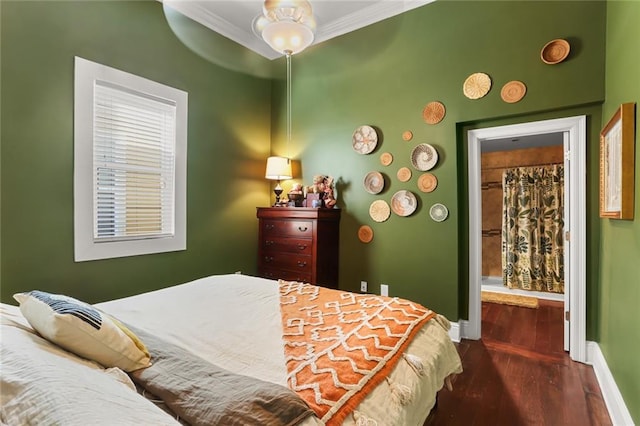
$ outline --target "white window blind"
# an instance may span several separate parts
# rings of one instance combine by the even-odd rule
[[[138,92],[106,82],[96,80],[94,91],[94,198],[94,240],[99,241],[111,241],[121,239],[164,237],[174,235],[174,171],[176,106],[174,102]]]
[[[185,91],[76,56],[74,87],[74,257],[77,262],[186,250],[186,191],[188,95]]]

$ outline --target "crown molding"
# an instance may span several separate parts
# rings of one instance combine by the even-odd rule
[[[247,29],[241,28],[233,24],[220,15],[212,12],[209,8],[205,7],[206,2],[196,1],[162,0],[158,0],[167,6],[221,35],[257,53],[266,58],[272,60],[282,56],[282,55],[274,51],[257,35],[253,31],[249,24]]]
[[[420,7],[435,1],[435,0],[385,0],[373,2],[370,6],[365,7],[358,11],[344,16],[338,19],[332,21],[317,30],[314,45],[319,43],[356,30],[392,17],[413,9]]]
[[[180,13],[225,37],[266,58],[272,60],[283,56],[272,50],[253,30],[250,24],[245,28],[241,28],[230,22],[221,15],[213,12],[210,8],[206,8],[207,2],[197,1],[163,0],[157,0]],[[358,11],[331,21],[317,29],[313,45],[317,44],[405,12],[430,3],[436,0],[378,0],[371,2],[370,6],[365,7]],[[257,10],[256,15],[261,11]]]

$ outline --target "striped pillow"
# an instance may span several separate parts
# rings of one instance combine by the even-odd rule
[[[46,339],[77,355],[97,362],[105,367],[117,367],[127,372],[150,366],[150,356],[145,346],[136,336],[117,321],[90,305],[70,297],[35,290],[27,293],[19,293],[12,296],[19,302],[21,312],[35,330]]]

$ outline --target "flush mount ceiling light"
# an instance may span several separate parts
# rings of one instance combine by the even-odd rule
[[[315,21],[310,3],[305,0],[265,0],[263,7],[263,14],[255,18],[253,23],[254,29],[273,50],[286,55],[292,55],[300,52],[309,46],[314,41]]]

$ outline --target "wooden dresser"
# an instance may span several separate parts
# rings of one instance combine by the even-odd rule
[[[256,208],[259,224],[258,274],[265,278],[298,281],[334,288],[338,288],[339,256],[339,233],[340,209],[279,207],[275,208]]]

